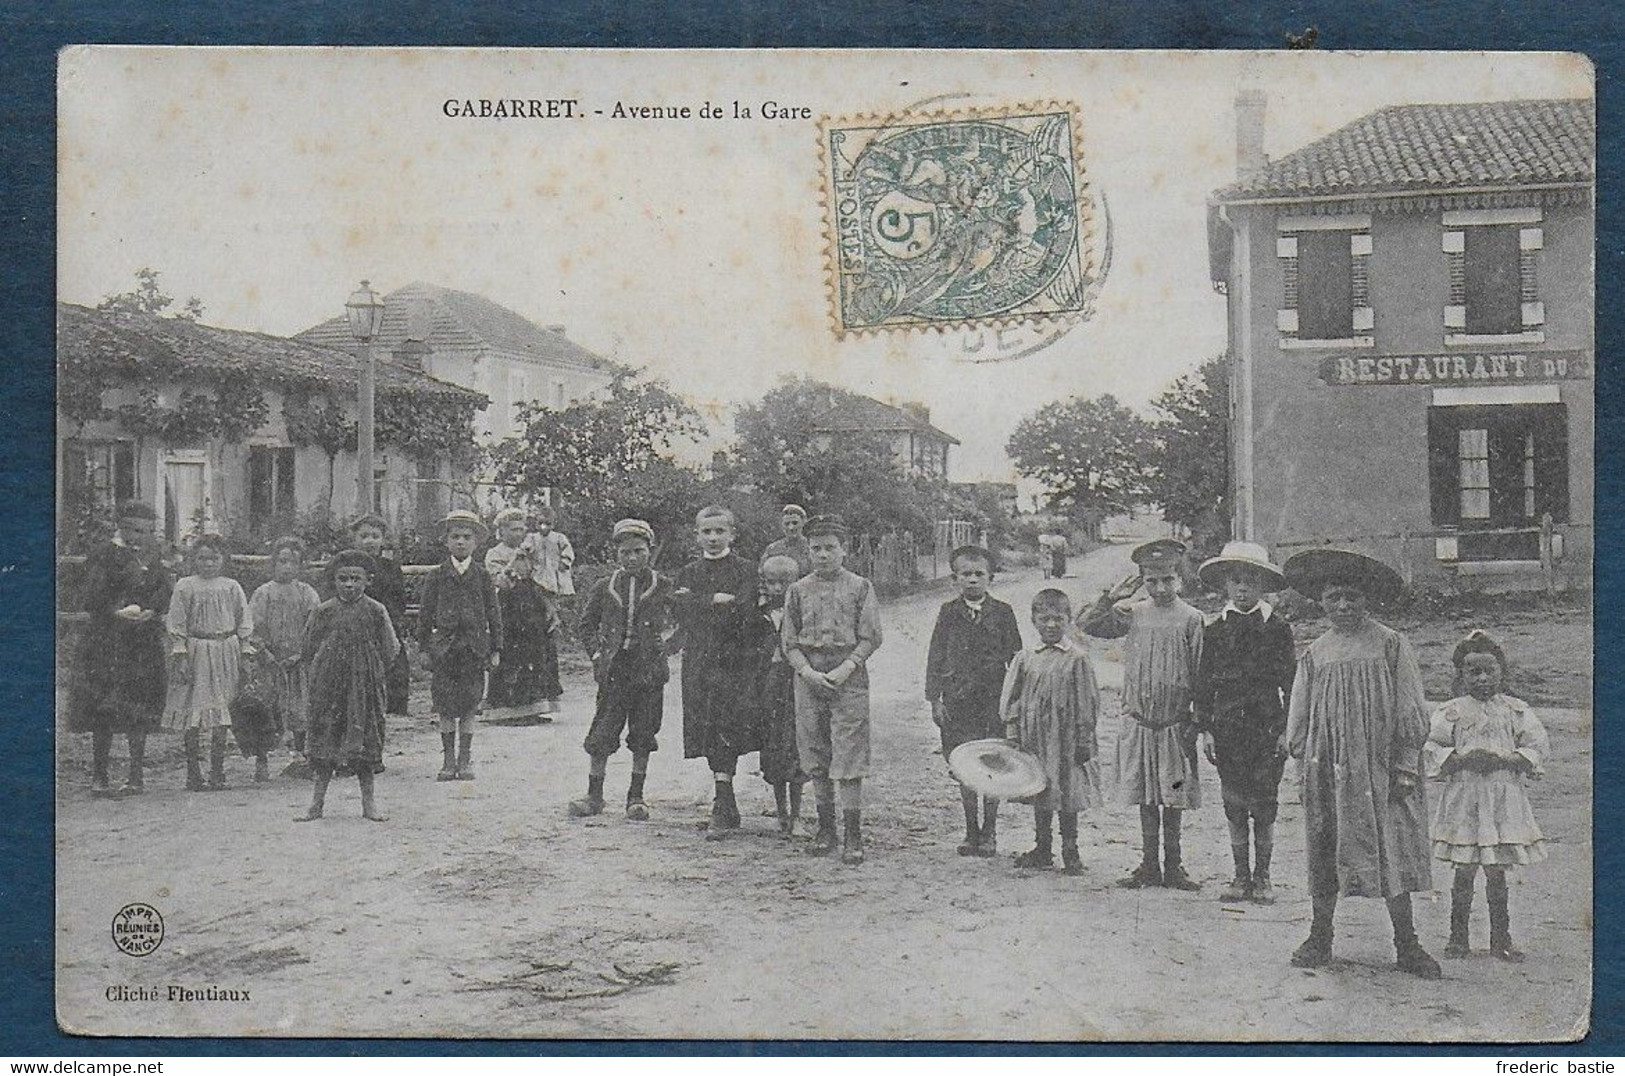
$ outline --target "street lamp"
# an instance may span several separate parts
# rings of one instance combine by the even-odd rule
[[[360,376],[358,395],[357,513],[371,513],[374,509],[374,467],[376,366],[371,341],[381,331],[385,308],[384,304],[370,288],[368,281],[362,280],[360,288],[351,295],[345,305],[350,329],[359,344]]]

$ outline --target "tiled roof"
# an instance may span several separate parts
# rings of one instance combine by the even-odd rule
[[[1241,180],[1215,193],[1218,201],[1343,194],[1447,191],[1452,188],[1591,183],[1595,176],[1595,124],[1593,101],[1559,99],[1453,104],[1400,105],[1380,109],[1268,165],[1257,176]]]
[[[831,407],[813,420],[813,429],[822,431],[920,432],[956,445],[960,443],[957,439],[935,427],[926,419],[906,409],[887,404],[869,397],[852,394],[843,394],[836,397]]]
[[[586,369],[605,369],[608,362],[559,333],[536,324],[517,313],[479,295],[417,281],[383,296],[385,310],[383,328],[374,343],[391,351],[409,337],[424,340],[435,352],[465,352],[489,349],[549,365]],[[349,350],[355,346],[345,315],[341,315],[298,333],[296,339]]]
[[[247,331],[225,329],[180,319],[145,314],[105,312],[67,303],[58,303],[58,352],[64,357],[94,349],[138,363],[148,362],[173,366],[183,371],[244,372],[273,382],[334,386],[354,390],[360,380],[358,358],[347,352],[296,340]],[[384,360],[377,364],[377,384],[379,392],[458,397],[484,402],[484,395]]]

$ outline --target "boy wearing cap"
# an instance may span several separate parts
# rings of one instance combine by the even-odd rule
[[[617,569],[589,593],[581,618],[581,637],[591,659],[598,688],[595,714],[583,745],[589,757],[588,795],[569,804],[571,817],[600,815],[604,808],[603,788],[609,757],[619,750],[623,729],[632,758],[632,774],[626,802],[627,819],[641,822],[650,816],[643,796],[650,753],[658,749],[657,735],[661,728],[664,688],[670,676],[665,647],[672,620],[673,585],[650,567],[654,532],[643,520],[624,519],[614,524],[613,533]]]
[[[878,599],[870,581],[843,568],[848,530],[839,516],[821,516],[809,521],[805,530],[814,571],[791,585],[787,592],[781,631],[786,658],[796,673],[797,744],[802,768],[813,780],[819,823],[810,854],[827,855],[835,849],[835,791],[838,783],[844,824],[842,860],[857,865],[864,859],[861,831],[861,785],[870,765],[870,723],[867,660],[883,642]]]
[[[1261,546],[1246,541],[1227,542],[1220,555],[1203,562],[1197,577],[1206,587],[1226,593],[1227,604],[1205,627],[1193,701],[1201,751],[1218,772],[1235,867],[1234,879],[1221,891],[1221,901],[1274,902],[1270,871],[1279,787],[1286,758],[1278,743],[1286,725],[1286,702],[1290,700],[1297,659],[1291,627],[1262,596],[1283,589],[1285,580]]]
[[[386,662],[386,713],[400,715],[407,714],[410,679],[410,670],[405,643],[406,603],[407,594],[404,576],[399,563],[383,554],[388,526],[383,518],[373,513],[357,517],[350,525],[352,547],[366,553],[374,563],[366,587],[368,596],[383,604],[400,639],[400,649]],[[337,594],[332,564],[328,568],[328,594]]]
[[[684,657],[681,670],[684,758],[706,758],[714,781],[714,797],[706,839],[714,841],[739,828],[741,820],[733,785],[739,755],[759,750],[759,737],[748,696],[736,684],[746,658],[734,629],[746,603],[756,599],[757,568],[732,552],[735,518],[728,509],[713,505],[699,510],[694,525],[701,556],[680,568],[675,577],[677,606]]]
[[[797,579],[812,572],[812,567],[807,538],[802,534],[808,515],[804,508],[794,503],[784,505],[781,515],[781,525],[782,537],[772,542],[763,550],[760,561],[764,562],[772,556],[788,556],[796,562],[798,569]]]
[[[471,747],[475,719],[484,695],[487,670],[499,667],[503,633],[499,600],[491,576],[474,559],[474,549],[486,537],[487,529],[475,512],[460,509],[449,512],[440,525],[448,557],[429,571],[425,580],[418,621],[418,641],[423,658],[431,673],[431,695],[434,712],[438,714],[444,759],[437,781],[474,780]]]
[[[939,729],[944,760],[960,745],[972,740],[1000,737],[1003,728],[998,705],[1006,668],[1023,643],[1013,607],[990,595],[987,589],[994,575],[990,551],[970,544],[953,550],[950,561],[958,596],[940,607],[930,642],[925,677],[925,692],[934,722]],[[973,789],[960,785],[965,821],[965,840],[958,848],[959,855],[989,857],[996,854],[997,799],[980,797]]]
[[[1191,692],[1199,665],[1203,626],[1203,614],[1179,598],[1185,544],[1171,539],[1159,539],[1137,546],[1131,554],[1140,574],[1108,591],[1078,619],[1080,630],[1094,637],[1126,639],[1123,658],[1122,722],[1117,742],[1117,780],[1120,803],[1139,807],[1142,832],[1142,863],[1119,884],[1127,888],[1160,886],[1190,891],[1200,887],[1183,869],[1181,839],[1182,811],[1200,806],[1200,791],[1191,726]],[[1126,599],[1143,584],[1150,599],[1125,606]],[[1161,830],[1163,859],[1158,862],[1159,826]]]

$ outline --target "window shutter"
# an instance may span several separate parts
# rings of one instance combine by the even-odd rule
[[[249,452],[249,508],[250,526],[257,529],[266,523],[273,510],[272,503],[273,492],[270,454],[264,446],[251,446]]]
[[[295,451],[292,447],[277,448],[278,465],[276,472],[276,511],[280,515],[289,517],[290,523],[296,510]]]
[[[1536,517],[1549,512],[1555,522],[1567,522],[1569,517],[1568,426],[1566,404],[1541,405],[1534,423],[1535,451]]]
[[[1454,526],[1460,523],[1460,505],[1457,446],[1457,425],[1448,407],[1430,407],[1428,414],[1428,442],[1430,503],[1432,522],[1437,526]]]
[[[113,471],[112,481],[115,504],[122,504],[136,497],[136,472],[133,445],[123,442],[114,444],[112,455]]]

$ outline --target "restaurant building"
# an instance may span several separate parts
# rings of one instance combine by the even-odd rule
[[[1279,558],[1318,544],[1345,544],[1380,555],[1412,581],[1475,586],[1589,578],[1593,534],[1593,268],[1594,112],[1590,100],[1540,100],[1384,107],[1274,162],[1262,154],[1266,99],[1246,92],[1237,99],[1238,179],[1209,199],[1211,279],[1227,300],[1231,370],[1231,475],[1234,534],[1269,545]]]

